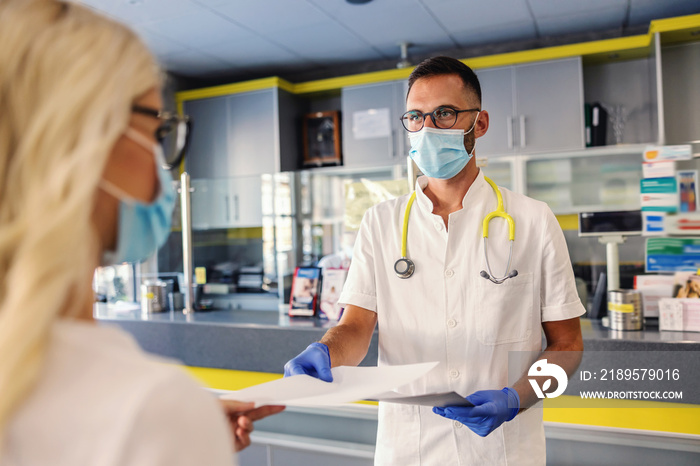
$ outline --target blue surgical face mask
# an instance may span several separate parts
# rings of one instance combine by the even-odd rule
[[[474,154],[475,143],[470,154],[466,150],[464,144],[464,136],[470,133],[474,128],[479,115],[478,113],[474,123],[467,132],[461,129],[441,129],[429,127],[423,127],[420,131],[408,134],[411,145],[409,156],[416,164],[423,174],[431,178],[444,179],[450,179],[462,171]]]
[[[116,250],[103,252],[102,265],[111,265],[126,262],[140,262],[146,259],[156,252],[166,241],[170,232],[172,219],[172,214],[175,204],[176,196],[170,175],[163,167],[165,161],[160,144],[154,144],[141,134],[129,127],[124,135],[149,150],[153,150],[160,184],[160,191],[154,202],[146,203],[138,200],[107,180],[101,180],[99,187],[120,201]]]

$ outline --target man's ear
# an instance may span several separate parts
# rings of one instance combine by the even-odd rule
[[[475,138],[478,138],[484,135],[487,131],[489,127],[489,115],[487,111],[483,109],[479,114],[474,131]]]

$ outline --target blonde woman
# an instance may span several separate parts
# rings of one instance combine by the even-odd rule
[[[159,162],[155,133],[162,125],[158,72],[148,52],[130,31],[77,5],[50,0],[1,0],[0,9],[0,261],[0,465],[221,465],[235,463],[234,450],[247,446],[253,420],[283,409],[275,406],[252,410],[252,405],[234,403],[225,407],[229,422],[218,403],[177,368],[145,355],[128,335],[116,329],[97,326],[93,320],[91,282],[95,266],[108,261],[142,259],[156,250],[167,234],[174,197],[167,173]]]

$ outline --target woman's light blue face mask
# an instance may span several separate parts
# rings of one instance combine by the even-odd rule
[[[100,183],[100,188],[117,199],[120,203],[119,210],[117,239],[116,250],[104,252],[101,265],[111,265],[126,262],[140,262],[146,259],[156,252],[165,242],[169,236],[176,196],[170,175],[163,167],[165,162],[160,145],[152,142],[143,135],[132,128],[128,128],[124,134],[130,139],[153,153],[160,185],[159,194],[153,202],[147,203],[138,200],[110,182],[103,179]]]
[[[473,131],[479,116],[479,111],[471,128],[466,132],[461,129],[441,129],[424,126],[420,131],[408,134],[411,145],[409,156],[416,164],[423,174],[431,178],[444,179],[451,179],[462,171],[474,154],[475,143],[471,153],[466,152],[464,144],[464,136]]]

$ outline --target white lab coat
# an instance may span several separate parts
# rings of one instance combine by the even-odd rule
[[[190,466],[194,465],[231,466],[238,464],[231,442],[231,434],[219,403],[181,369],[172,365],[173,361],[146,355],[138,346],[131,336],[116,328],[61,318],[53,327],[40,379],[36,386],[14,414],[4,435],[4,448],[0,458],[0,466],[122,466]]]
[[[379,366],[438,361],[439,365],[427,375],[403,388],[403,392],[413,394],[454,391],[465,397],[477,390],[501,389],[519,377],[508,373],[508,353],[512,351],[538,351],[542,350],[541,323],[578,317],[585,312],[577,293],[565,239],[555,217],[546,204],[501,188],[505,207],[515,220],[515,238],[512,266],[520,273],[499,286],[478,275],[486,269],[482,236],[482,219],[496,208],[496,195],[480,173],[463,200],[463,208],[449,216],[449,232],[439,216],[432,214],[432,203],[423,192],[428,180],[420,177],[416,183],[417,196],[409,218],[407,250],[417,269],[410,279],[398,279],[392,267],[400,256],[402,227],[408,195],[373,206],[364,216],[355,246],[349,275],[339,301],[378,312]],[[482,439],[462,424],[435,415],[429,407],[380,403],[375,465],[408,465],[545,464],[545,444],[541,409],[529,409]],[[489,233],[489,256],[494,275],[502,276],[506,267],[509,246],[505,221],[498,219],[491,221]]]

